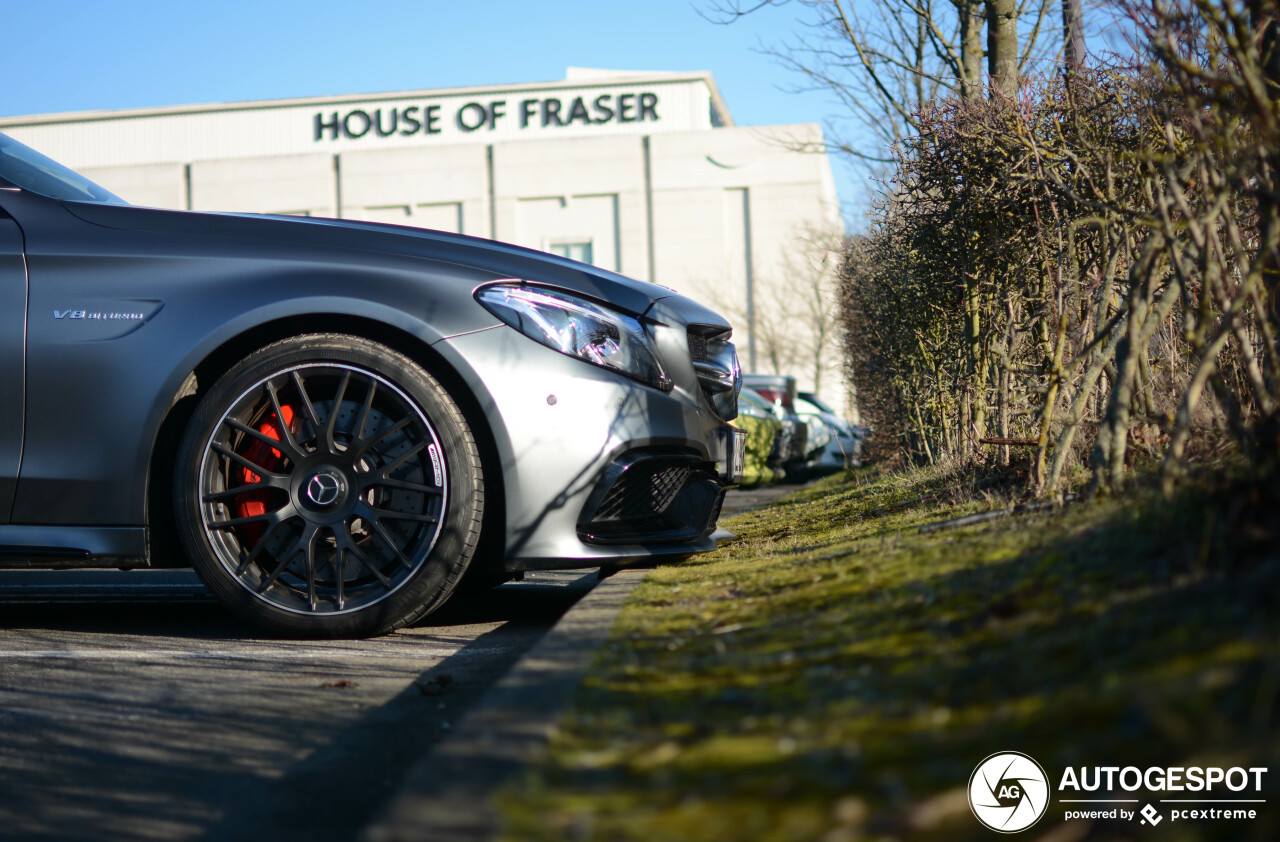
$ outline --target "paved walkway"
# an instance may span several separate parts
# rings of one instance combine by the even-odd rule
[[[608,635],[617,614],[632,591],[647,576],[647,570],[631,568],[606,578],[564,615],[554,628],[495,686],[449,738],[441,742],[409,772],[401,791],[361,836],[360,842],[478,842],[498,838],[501,817],[493,798],[504,782],[536,762],[596,651]],[[762,507],[798,488],[790,484],[728,492],[722,508],[722,517]]]
[[[599,646],[607,637],[616,616],[633,589],[645,578],[647,570],[623,570],[605,579],[566,613],[552,630],[484,698],[449,739],[443,741],[410,771],[398,795],[360,837],[360,842],[480,842],[498,837],[501,819],[494,797],[504,782],[536,762]]]
[[[732,489],[726,495],[720,516],[724,517],[762,507],[798,489],[801,486],[789,484],[775,484],[775,485],[749,489]]]

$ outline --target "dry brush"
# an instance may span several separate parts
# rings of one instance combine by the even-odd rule
[[[1088,465],[1095,490],[1116,486],[1136,458],[1161,464],[1167,485],[1204,449],[1230,447],[1251,463],[1274,468],[1280,401],[1280,358],[1278,354],[1280,263],[1280,42],[1276,4],[1199,0],[1160,1],[1123,7],[1140,41],[1139,61],[1096,63],[1046,78],[1024,80],[1015,97],[947,98],[920,110],[916,132],[898,148],[894,175],[883,191],[871,230],[846,248],[842,277],[842,303],[851,373],[881,454],[933,461],[943,458],[1011,461],[1014,446],[1027,456],[1030,483],[1041,495],[1056,491],[1067,469]]]

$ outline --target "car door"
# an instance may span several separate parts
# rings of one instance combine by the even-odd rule
[[[23,239],[21,230],[15,221],[3,208],[4,194],[0,191],[0,523],[9,523],[21,458],[23,437],[25,358],[25,327],[27,304],[27,276],[23,252]]]

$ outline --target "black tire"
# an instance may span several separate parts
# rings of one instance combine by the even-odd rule
[[[233,367],[204,395],[182,439],[175,471],[175,511],[179,534],[194,569],[213,593],[237,615],[274,634],[305,637],[361,637],[386,633],[420,619],[444,603],[467,571],[480,536],[484,499],[483,473],[475,440],[464,417],[440,383],[407,356],[368,340],[334,334],[296,336],[262,348]]]

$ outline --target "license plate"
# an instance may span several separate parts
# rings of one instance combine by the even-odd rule
[[[721,478],[730,483],[738,483],[743,479],[745,467],[747,434],[745,430],[730,427],[723,431],[725,460],[720,465]]]

